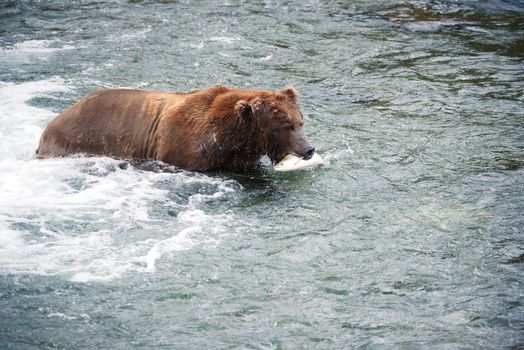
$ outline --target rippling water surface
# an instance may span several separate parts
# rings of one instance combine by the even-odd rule
[[[0,349],[127,349],[131,348],[210,349],[521,349],[524,345],[524,7],[520,1],[269,1],[265,2],[67,1],[4,1],[0,3]],[[327,162],[326,167],[289,174],[274,174],[267,160],[254,174],[192,173],[152,162],[140,165],[104,158],[33,159],[42,128],[58,113],[92,91],[103,87],[130,87],[148,90],[185,91],[218,84],[246,88],[279,89],[291,83],[299,90],[309,138]]]

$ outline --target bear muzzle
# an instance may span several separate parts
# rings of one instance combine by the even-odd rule
[[[305,149],[303,157],[304,160],[308,160],[312,158],[315,152],[315,147],[314,147],[311,145],[310,145]]]

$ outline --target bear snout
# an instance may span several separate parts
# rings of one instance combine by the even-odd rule
[[[303,159],[306,160],[308,160],[312,158],[315,152],[315,147],[311,146],[313,145],[308,145],[305,150],[304,153]]]

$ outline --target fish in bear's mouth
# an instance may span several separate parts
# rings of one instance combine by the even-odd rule
[[[323,160],[318,153],[314,153],[308,157],[300,157],[293,153],[285,156],[273,166],[274,170],[277,171],[283,172],[299,170],[300,169],[314,167],[323,164]]]

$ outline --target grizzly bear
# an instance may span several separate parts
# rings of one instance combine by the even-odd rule
[[[303,116],[297,104],[297,92],[291,86],[279,92],[234,89],[220,86],[184,93],[147,92],[125,89],[111,89],[94,92],[57,116],[44,130],[36,153],[38,158],[65,156],[73,154],[101,155],[122,159],[145,160],[156,160],[188,170],[197,171],[218,170],[245,171],[256,167],[262,155],[267,155],[274,164],[290,153],[309,160],[316,150],[305,139],[303,129]]]

